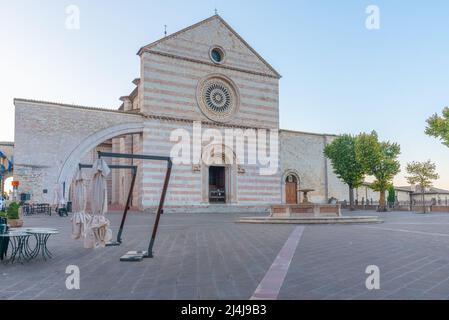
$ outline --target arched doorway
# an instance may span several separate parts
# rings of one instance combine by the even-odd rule
[[[288,174],[285,180],[285,191],[286,203],[289,204],[297,204],[298,202],[297,189],[298,191],[298,181],[297,177],[293,174]]]
[[[231,149],[224,145],[207,145],[202,152],[201,166],[202,180],[202,203],[209,204],[226,204],[237,203],[237,168],[238,170],[236,155]]]
[[[77,146],[71,151],[69,155],[64,161],[62,167],[59,171],[58,179],[57,180],[59,184],[65,183],[65,193],[67,194],[70,183],[75,174],[81,159],[90,151],[105,141],[119,136],[131,134],[139,134],[143,132],[143,123],[135,122],[137,123],[126,123],[110,127],[99,131],[87,137]]]
[[[13,189],[12,184],[13,178],[14,177],[10,176],[3,180],[3,193],[5,193],[8,197],[9,198],[12,193]]]

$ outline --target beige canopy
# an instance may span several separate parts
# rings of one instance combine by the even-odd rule
[[[56,183],[54,186],[53,194],[53,198],[52,205],[56,207],[60,207],[66,204],[66,202],[63,195],[63,185],[61,184]]]
[[[83,177],[82,176],[81,170],[79,170],[75,178],[73,190],[74,190],[72,203],[72,207],[73,215],[71,220],[72,222],[72,238],[76,240],[80,239],[85,237],[86,233],[86,227],[90,219],[90,215],[86,214],[86,190]]]
[[[110,169],[103,159],[97,159],[93,165],[93,177],[91,183],[91,188],[92,198],[91,207],[92,213],[91,218],[87,225],[85,243],[85,248],[95,248],[100,246],[104,247],[112,238],[112,232],[110,228],[110,221],[104,216],[108,209],[107,202],[107,181],[106,179],[110,172]]]

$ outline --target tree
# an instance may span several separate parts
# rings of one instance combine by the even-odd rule
[[[427,126],[425,132],[428,135],[437,138],[441,140],[443,144],[449,147],[449,107],[445,107],[442,112],[442,115],[435,114],[426,120]]]
[[[412,162],[407,164],[406,170],[409,175],[406,178],[408,182],[412,185],[418,184],[420,187],[422,195],[423,211],[425,214],[425,207],[424,203],[425,197],[425,189],[432,186],[432,181],[440,178],[436,170],[436,165],[429,160],[425,162]]]
[[[355,148],[357,161],[361,163],[366,173],[375,177],[376,180],[372,183],[371,188],[375,191],[380,192],[379,204],[378,211],[387,211],[385,193],[392,185],[392,181],[395,175],[400,172],[400,164],[397,158],[400,153],[400,147],[397,143],[384,142],[380,142],[376,132],[372,131],[370,134],[362,133],[356,138],[356,143]]]
[[[345,183],[349,186],[349,190],[350,210],[354,210],[354,189],[360,186],[364,180],[364,171],[362,165],[357,161],[355,153],[355,147],[356,139],[353,135],[345,134],[338,137],[325,147],[324,152],[325,156],[330,159],[332,164],[334,173]]]
[[[394,205],[396,201],[396,192],[394,186],[390,186],[390,188],[388,190],[388,196],[387,201],[389,205]]]

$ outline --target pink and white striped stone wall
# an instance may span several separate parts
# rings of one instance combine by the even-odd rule
[[[159,43],[149,47],[141,55],[141,76],[140,87],[141,111],[146,114],[167,116],[193,120],[208,121],[199,109],[196,97],[197,86],[201,79],[213,74],[221,74],[231,79],[237,86],[240,95],[240,106],[239,111],[229,123],[233,125],[264,128],[279,128],[279,102],[278,98],[279,84],[279,76],[270,68],[221,22],[220,18],[216,18],[170,38],[164,39]],[[215,45],[220,46],[225,52],[225,58],[222,64],[216,65],[211,62],[208,51]]]
[[[235,206],[254,206],[265,207],[272,203],[280,203],[280,177],[279,172],[270,176],[260,175],[259,165],[250,165],[246,164],[240,166],[240,171],[230,180],[237,179],[236,189],[232,190],[236,195],[237,201],[231,204]],[[195,170],[192,165],[185,165],[175,164],[173,168],[172,174],[167,194],[166,203],[167,208],[187,207],[196,208],[209,205],[207,195],[204,199],[204,188],[207,188],[208,181],[202,181],[203,172],[200,170],[208,170],[207,166],[201,167],[199,171]],[[143,153],[165,156],[169,155],[175,142],[170,142],[170,135],[173,130],[181,128],[192,134],[192,122],[172,121],[155,119],[146,121],[143,136]],[[142,193],[142,204],[144,208],[154,208],[159,201],[166,170],[166,164],[152,161],[144,161],[143,166]],[[220,130],[224,136],[224,128],[203,125],[202,129],[215,128]],[[208,143],[203,141],[203,150]]]
[[[207,65],[203,65],[150,53],[146,53],[142,56],[144,60],[143,85],[144,102],[142,112],[148,114],[176,117],[181,116],[186,119],[207,121],[208,119],[203,115],[198,107],[196,96],[196,91],[199,81],[210,74],[219,73],[229,77],[237,86],[240,93],[240,107],[238,112],[229,124],[267,128],[279,128],[278,89],[278,79],[249,74]]]

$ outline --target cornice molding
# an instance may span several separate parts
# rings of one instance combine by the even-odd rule
[[[280,79],[280,76],[276,76],[269,74],[241,68],[234,67],[226,65],[214,64],[216,63],[185,57],[176,55],[158,51],[149,49],[143,49],[143,52],[162,56],[179,60],[211,66],[218,68],[226,69],[255,75],[272,78],[275,79]]]

